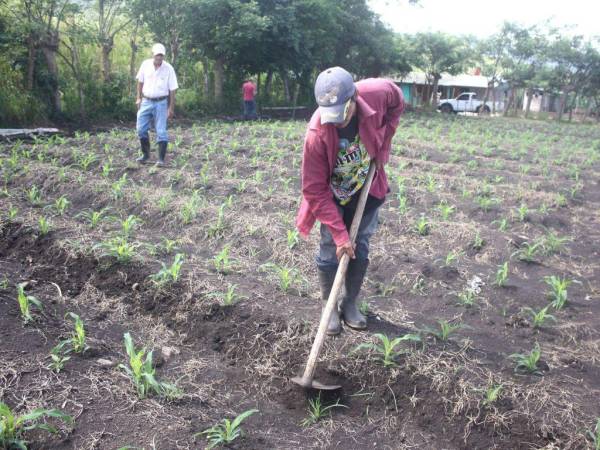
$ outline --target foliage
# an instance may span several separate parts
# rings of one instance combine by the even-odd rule
[[[68,424],[72,423],[73,418],[59,410],[55,409],[49,409],[37,408],[27,413],[18,416],[7,404],[0,402],[0,447],[8,449],[27,449],[24,433],[28,431],[39,430],[46,431],[53,434],[59,432],[55,427],[42,420],[48,418],[53,418]]]
[[[243,433],[241,426],[242,422],[259,411],[255,409],[251,409],[244,412],[239,415],[232,420],[226,418],[222,420],[222,422],[194,435],[196,437],[201,435],[205,435],[209,443],[207,449],[211,449],[221,445],[226,445],[231,443],[242,435]]]

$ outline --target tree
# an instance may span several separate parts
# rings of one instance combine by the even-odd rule
[[[548,50],[548,55],[552,68],[550,75],[549,84],[557,90],[562,92],[561,99],[559,106],[558,119],[560,121],[567,106],[569,95],[574,94],[572,101],[573,106],[577,97],[585,88],[596,75],[598,52],[590,41],[585,41],[583,36],[568,37],[555,34]]]
[[[431,95],[429,99],[429,104],[432,105],[437,96],[438,85],[443,73],[456,74],[462,71],[468,63],[468,55],[463,41],[457,37],[447,35],[440,32],[428,32],[424,33],[417,33],[412,40],[412,44],[414,57],[414,65],[425,73],[428,80],[432,87]]]
[[[111,73],[111,53],[114,47],[114,40],[115,36],[126,28],[134,19],[130,17],[128,18],[124,15],[127,11],[128,3],[124,0],[96,0],[97,26],[97,40],[101,49],[102,78],[104,82],[109,81]]]
[[[503,69],[503,77],[510,88],[510,96],[505,105],[504,115],[507,116],[510,110],[516,103],[516,90],[520,88],[531,87],[533,79],[535,78],[536,70],[541,65],[542,47],[542,39],[535,28],[525,28],[512,23],[505,23],[502,32],[506,42],[505,52],[501,61]]]
[[[269,24],[269,19],[261,15],[257,3],[238,0],[197,0],[189,4],[189,8],[185,16],[185,30],[189,37],[189,45],[201,55],[213,60],[215,102],[220,106],[223,102],[223,90],[225,66],[238,70],[254,64],[256,42],[260,42],[261,36]]]

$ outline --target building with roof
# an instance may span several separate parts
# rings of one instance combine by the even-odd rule
[[[438,83],[438,98],[455,98],[462,93],[467,92],[475,92],[480,99],[483,99],[486,90],[488,86],[489,78],[478,74],[460,74],[456,75],[444,74]],[[427,103],[431,96],[432,84],[425,73],[421,72],[411,72],[404,76],[393,76],[389,77],[401,88],[406,102],[411,105],[416,107]],[[495,93],[495,101],[502,102],[508,97],[508,89],[504,86],[496,86],[493,92],[489,92],[489,100],[493,100]]]

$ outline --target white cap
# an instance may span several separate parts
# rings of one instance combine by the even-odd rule
[[[164,56],[166,54],[166,50],[164,46],[165,45],[159,44],[161,43],[157,43],[153,45],[152,50],[152,55],[154,56],[159,55],[159,54]]]

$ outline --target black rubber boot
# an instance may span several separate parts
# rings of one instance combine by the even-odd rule
[[[158,143],[158,160],[156,164],[158,166],[163,167],[165,164],[165,159],[167,151],[167,147],[168,143],[165,141],[163,141]]]
[[[358,295],[369,264],[369,260],[360,260],[356,259],[350,261],[345,281],[345,291],[341,307],[344,323],[351,328],[358,330],[363,330],[367,328],[367,319],[360,311],[357,304]]]
[[[148,138],[141,138],[140,140],[142,156],[139,157],[135,160],[139,163],[143,164],[148,161],[149,157],[150,147],[150,143]]]
[[[329,272],[318,270],[321,294],[322,301],[326,303],[329,297],[336,274],[336,271]],[[338,308],[336,303],[335,309],[333,310],[327,330],[327,335],[332,336],[339,335],[341,332],[341,325]]]

